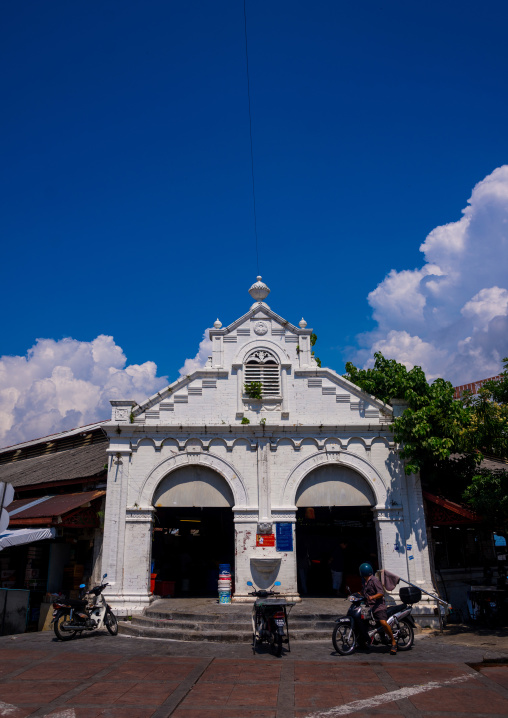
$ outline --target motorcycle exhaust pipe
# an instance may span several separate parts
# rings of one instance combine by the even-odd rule
[[[96,627],[94,626],[87,626],[83,624],[65,624],[61,626],[60,625],[60,630],[66,631],[81,630],[92,630]]]

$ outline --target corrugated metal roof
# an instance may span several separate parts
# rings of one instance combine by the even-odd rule
[[[100,490],[98,491],[83,492],[72,494],[67,494],[49,497],[46,500],[19,512],[11,519],[10,524],[21,524],[26,520],[50,518],[61,516],[105,495],[105,491]],[[10,505],[15,509],[16,500]]]
[[[80,433],[93,431],[103,426],[108,421],[106,420],[92,424],[87,425],[62,432],[42,437],[18,444],[6,447],[0,448],[0,454],[4,452],[10,452],[18,449],[22,449],[46,442],[49,440],[54,441],[59,439],[73,436]]]
[[[91,477],[99,475],[104,472],[108,460],[106,452],[108,446],[108,442],[101,442],[59,452],[26,459],[22,461],[7,463],[0,466],[0,481],[11,483],[15,488],[26,486]]]

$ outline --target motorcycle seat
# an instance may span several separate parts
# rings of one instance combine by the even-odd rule
[[[404,604],[399,604],[387,607],[387,613],[388,617],[390,617],[394,615],[394,614],[406,609],[406,605]]]

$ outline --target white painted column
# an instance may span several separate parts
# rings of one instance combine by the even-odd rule
[[[289,413],[290,409],[289,405],[288,376],[291,371],[291,364],[283,364],[281,367],[281,378],[282,400],[282,405],[281,409],[282,415],[282,419],[286,419],[289,418]]]
[[[139,612],[149,604],[149,598],[152,538],[152,531],[155,509],[151,507],[137,507],[128,509],[126,513],[126,525],[125,536],[123,597],[124,607],[128,613]]]
[[[408,574],[410,581],[430,592],[434,590],[430,565],[427,529],[422,497],[421,483],[419,475],[412,474],[405,476],[407,501],[406,511],[407,515],[406,522],[408,539],[406,543]],[[407,548],[408,544],[412,549]]]
[[[257,469],[258,491],[259,522],[271,522],[271,495],[269,469],[268,453],[269,449],[269,439],[259,438],[257,446]]]
[[[401,508],[390,509],[385,507],[374,507],[373,512],[378,548],[378,559],[380,568],[385,569],[403,578],[407,578],[407,566],[405,558],[404,542],[405,534],[403,517]],[[398,595],[398,588],[394,595]]]
[[[236,370],[237,382],[237,405],[236,412],[237,418],[242,418],[244,414],[243,396],[244,388],[243,364],[233,364],[231,368]]]
[[[123,593],[125,522],[129,470],[131,451],[130,446],[124,444],[107,450],[109,460],[104,524],[104,537],[102,557],[102,575],[107,572],[107,581],[109,585],[107,591],[108,601],[114,603],[119,600]]]

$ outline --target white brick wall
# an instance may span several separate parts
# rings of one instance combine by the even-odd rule
[[[212,330],[214,353],[212,365],[181,379],[137,407],[131,402],[114,401],[112,421],[105,427],[110,438],[110,459],[106,508],[103,568],[113,586],[109,597],[120,613],[137,611],[147,605],[151,537],[153,492],[166,474],[189,462],[209,466],[220,473],[229,483],[237,500],[234,508],[236,535],[236,593],[239,600],[247,593],[246,580],[263,578],[251,565],[251,558],[281,558],[277,577],[285,594],[296,596],[296,551],[281,554],[274,548],[256,547],[257,521],[295,521],[294,497],[299,483],[315,466],[340,462],[363,475],[377,498],[374,509],[381,565],[430,589],[431,581],[426,542],[426,529],[418,478],[405,476],[389,430],[390,408],[364,393],[331,370],[318,368],[306,348],[311,330],[288,324],[260,302],[230,327]],[[276,353],[281,363],[283,395],[278,401],[256,401],[243,397],[241,363],[245,355],[258,346]],[[253,328],[260,321],[268,327],[265,334],[257,337]],[[241,425],[241,417],[247,417],[251,424]],[[275,574],[262,580],[275,579]]]

